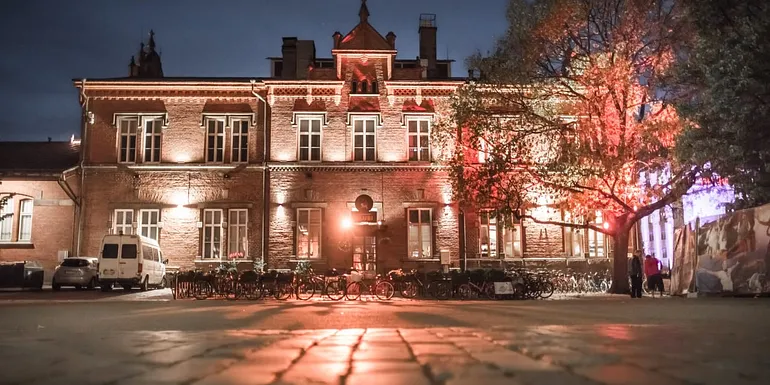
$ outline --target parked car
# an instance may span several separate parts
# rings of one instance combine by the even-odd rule
[[[0,288],[18,288],[25,289],[29,288],[38,290],[42,289],[44,278],[44,270],[41,264],[36,261],[20,261],[16,262],[0,262]]]
[[[104,236],[102,243],[102,249],[99,259],[99,281],[102,291],[110,291],[116,283],[127,290],[137,286],[144,291],[151,287],[165,287],[167,283],[166,272],[166,265],[168,261],[163,259],[162,252],[157,242],[151,238],[135,235],[114,234]]]
[[[63,260],[61,264],[55,270],[52,282],[52,289],[58,291],[63,286],[73,286],[77,289],[85,288],[92,289],[97,285],[98,281],[99,263],[98,258],[92,257],[71,257]]]

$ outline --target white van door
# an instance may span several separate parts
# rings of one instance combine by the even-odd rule
[[[128,279],[135,278],[138,274],[139,260],[140,262],[138,248],[136,243],[129,243],[136,240],[128,238],[123,238],[119,259],[119,278],[124,279]]]
[[[104,243],[101,254],[99,263],[100,275],[100,279],[117,279],[119,272],[119,243]]]

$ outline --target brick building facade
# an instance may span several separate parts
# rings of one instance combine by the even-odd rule
[[[80,184],[77,170],[79,155],[79,142],[0,142],[0,207],[0,262],[23,261],[38,261],[44,266],[48,279],[60,260],[72,254],[74,247],[75,220],[78,202],[77,197]]]
[[[443,259],[455,266],[498,266],[531,258],[608,257],[608,244],[602,235],[525,222],[503,227],[501,220],[488,212],[453,201],[447,170],[441,163],[443,149],[431,145],[431,129],[448,117],[449,98],[466,79],[451,77],[451,60],[438,60],[436,53],[437,28],[434,15],[421,15],[419,22],[420,57],[409,60],[397,58],[396,36],[391,32],[383,36],[368,22],[369,10],[364,0],[359,11],[359,22],[348,34],[334,33],[331,57],[316,57],[315,42],[284,37],[281,57],[272,57],[270,78],[165,78],[153,35],[129,65],[128,78],[74,80],[83,106],[81,186],[77,193],[81,209],[73,215],[72,251],[80,255],[99,255],[100,239],[107,233],[140,233],[157,239],[171,265],[189,268],[217,264],[220,260],[263,261],[271,268],[287,268],[302,260],[311,261],[318,269],[354,267],[382,272],[395,268],[438,268]]]

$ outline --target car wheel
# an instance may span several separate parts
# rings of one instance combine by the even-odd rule
[[[52,283],[52,289],[55,291],[59,291],[61,289],[61,285],[55,282],[57,281],[53,280]]]
[[[148,276],[146,276],[140,285],[140,290],[143,291],[148,291],[149,286],[148,283]]]

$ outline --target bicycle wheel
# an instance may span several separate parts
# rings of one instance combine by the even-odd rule
[[[211,294],[211,286],[208,282],[202,281],[204,282],[196,282],[193,290],[194,292],[194,298],[197,300],[203,300],[208,298]]]
[[[378,299],[383,300],[389,300],[394,296],[395,290],[393,286],[390,282],[384,281],[379,281],[375,286],[375,295]]]
[[[608,282],[605,280],[603,280],[600,285],[600,289],[602,293],[606,293],[608,292],[610,287],[609,286]]]
[[[541,281],[539,286],[540,290],[539,294],[540,298],[546,299],[552,296],[554,292],[554,287],[552,283],[548,281]]]
[[[494,284],[489,283],[491,284],[487,284],[483,285],[482,289],[484,296],[488,299],[494,299],[496,298],[495,293]]]
[[[297,298],[301,300],[308,300],[314,296],[316,290],[316,286],[314,282],[306,281],[299,283],[296,294]]]
[[[458,288],[457,290],[458,298],[462,300],[470,299],[473,296],[474,292],[470,285],[468,284],[461,284]]]
[[[289,283],[279,283],[276,284],[274,296],[277,300],[285,300],[290,298],[292,294],[293,290],[293,285]]]
[[[237,285],[235,281],[229,280],[225,280],[222,284],[222,291],[225,296],[227,300],[236,300],[238,296],[237,293]]]
[[[241,284],[241,292],[240,294],[244,297],[249,300],[259,300],[262,296],[262,290],[258,283],[254,282],[245,282]]]
[[[344,298],[346,294],[346,288],[341,280],[327,283],[324,289],[324,293],[330,300],[338,301]]]
[[[360,298],[362,289],[362,284],[359,282],[352,282],[347,286],[345,296],[347,300],[357,300]]]
[[[402,297],[407,298],[414,298],[417,296],[419,289],[418,291],[418,286],[416,282],[412,281],[405,281],[401,283],[401,293]]]
[[[448,282],[442,281],[436,281],[429,284],[428,290],[436,299],[441,300],[446,300],[450,298],[451,294],[451,287]]]

